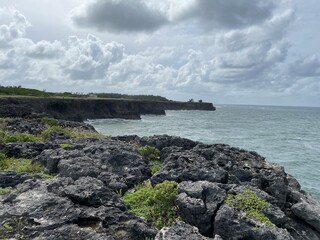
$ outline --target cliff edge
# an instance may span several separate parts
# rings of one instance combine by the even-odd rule
[[[133,119],[140,119],[141,114],[149,114],[164,115],[166,110],[201,110],[214,111],[215,109],[212,103],[184,102],[177,102],[173,101],[163,102],[148,101],[128,100],[106,99],[91,99],[69,98],[47,98],[25,97],[0,97],[0,117],[24,117],[29,115],[38,114],[46,115],[58,119],[77,121],[82,121],[88,119],[116,118]]]

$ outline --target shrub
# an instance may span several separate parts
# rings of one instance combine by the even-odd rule
[[[263,212],[266,208],[270,207],[270,204],[256,195],[253,190],[247,189],[244,192],[236,195],[229,194],[224,202],[232,207],[242,211],[245,212],[248,217],[260,223],[264,224],[268,226],[274,226],[274,225]]]
[[[129,211],[133,213],[138,216],[142,217],[151,222],[155,226],[160,229],[163,227],[171,225],[174,222],[178,220],[178,216],[175,211],[174,201],[176,197],[177,193],[177,183],[173,181],[166,181],[153,187],[149,184],[140,185],[136,187],[135,192],[124,195],[123,200],[130,208]]]
[[[158,160],[160,156],[160,153],[159,149],[155,148],[156,147],[148,146],[147,145],[139,148],[138,147],[138,152],[144,157],[150,159],[151,161],[154,160]]]

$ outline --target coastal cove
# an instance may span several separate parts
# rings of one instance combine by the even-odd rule
[[[303,189],[309,192],[320,201],[320,189],[319,185],[320,171],[320,147],[319,143],[320,129],[320,108],[296,107],[249,106],[231,105],[217,105],[217,110],[214,112],[198,111],[166,111],[166,116],[161,116],[143,115],[141,121],[135,121],[119,119],[97,120],[88,120],[99,132],[113,136],[122,135],[129,135],[150,136],[156,134],[162,134],[175,135],[210,144],[215,143],[222,143],[249,150],[253,150],[265,157],[268,162],[275,162],[285,167],[286,171],[298,179]]]

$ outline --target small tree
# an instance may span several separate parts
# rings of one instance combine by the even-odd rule
[[[197,102],[202,103],[203,101],[201,99]]]
[[[188,103],[189,102],[194,102],[194,99],[189,99]]]

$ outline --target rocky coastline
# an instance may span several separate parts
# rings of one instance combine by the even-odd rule
[[[40,240],[73,239],[95,239],[118,240],[122,239],[145,240],[149,239],[164,240],[227,240],[266,239],[285,240],[296,239],[315,240],[320,239],[320,203],[309,194],[303,191],[296,179],[285,172],[283,167],[266,161],[259,153],[236,148],[223,144],[215,144],[209,145],[173,136],[162,135],[146,137],[130,136],[112,137],[99,135],[93,127],[85,123],[28,116],[28,118],[1,118],[0,126],[0,239],[36,239]],[[170,221],[164,217],[160,225],[149,220],[155,216],[138,217],[125,197],[138,192],[146,185],[149,190],[171,183],[172,189],[165,189],[164,194],[157,192],[157,197],[148,199],[148,209],[161,198],[167,198],[167,191],[174,194],[170,206],[165,206],[155,220],[167,215],[165,210],[172,211]],[[147,149],[153,150],[152,154],[144,154]]]
[[[198,102],[156,101],[129,100],[117,99],[106,99],[84,98],[64,98],[42,97],[32,97],[24,96],[22,97],[0,96],[0,116],[5,117],[26,117],[35,115],[49,116],[58,119],[76,121],[80,122],[89,119],[123,118],[124,119],[140,119],[142,114],[165,115],[165,110],[197,110],[214,111],[215,109],[212,103]]]

